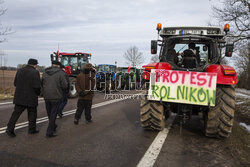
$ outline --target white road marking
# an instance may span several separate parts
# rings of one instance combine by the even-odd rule
[[[100,107],[106,105],[118,102],[126,99],[115,99],[117,100],[112,100],[108,101],[95,104],[92,107],[92,109]],[[15,130],[18,129],[26,127],[28,127],[28,121],[24,122],[16,124]],[[44,122],[48,121],[48,117],[41,117],[43,118],[38,118],[36,123],[38,124]],[[76,109],[72,110],[68,111],[62,113],[65,114],[62,116],[66,116],[71,115],[75,113]],[[0,128],[0,134],[6,133],[5,132],[5,131],[7,128],[8,127],[4,127]]]
[[[175,117],[175,115],[172,115],[169,119],[170,122],[169,123],[166,128],[165,128],[161,131],[158,134],[155,138],[154,140],[142,158],[138,164],[137,167],[153,167],[154,164],[158,156],[165,141],[170,130],[172,124]]]
[[[0,107],[2,105],[10,104],[13,104],[13,101],[9,102],[0,103]],[[40,98],[37,100],[42,101],[43,101],[43,98]]]

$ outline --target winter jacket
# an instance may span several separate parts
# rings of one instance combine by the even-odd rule
[[[62,70],[64,75],[66,79],[68,84],[66,89],[64,91],[68,96],[70,88],[70,83],[68,74],[64,71]]]
[[[32,66],[28,65],[18,70],[15,77],[14,81],[14,85],[16,88],[13,102],[14,104],[26,106],[33,107],[38,105],[38,96],[40,93],[40,76],[39,72]]]
[[[45,100],[55,101],[59,101],[61,100],[63,96],[63,92],[68,88],[68,82],[63,71],[59,68],[55,67],[50,67],[45,69],[45,73],[43,74],[42,79],[43,95]]]
[[[95,78],[95,73],[93,71],[89,71],[87,72],[84,70],[77,76],[75,86],[78,93],[78,98],[84,100],[92,100],[94,95]]]

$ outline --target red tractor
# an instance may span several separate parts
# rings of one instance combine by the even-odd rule
[[[80,72],[83,67],[86,63],[89,63],[89,59],[91,58],[91,54],[89,53],[84,53],[80,52],[74,53],[70,53],[60,52],[62,53],[56,52],[58,53],[51,54],[51,61],[55,61],[54,60],[61,62],[61,64],[65,66],[65,70],[68,75],[69,75],[70,85],[69,97],[72,98],[76,97],[77,95],[77,93],[75,87],[75,81],[76,77]]]
[[[238,81],[237,75],[233,67],[221,65],[222,55],[224,51],[226,57],[231,57],[233,50],[233,44],[226,44],[225,37],[229,29],[229,25],[225,24],[224,31],[217,27],[167,27],[161,28],[160,22],[157,26],[158,33],[158,40],[151,40],[151,54],[157,54],[157,45],[161,46],[159,57],[160,62],[156,63],[152,63],[144,66],[145,69],[142,74],[144,95],[141,100],[140,117],[142,127],[146,129],[161,130],[165,127],[165,121],[169,116],[171,112],[176,113],[182,124],[193,116],[202,113],[203,117],[205,135],[210,137],[225,138],[229,136],[232,130],[235,108],[235,86]],[[159,35],[162,39],[159,40]]]

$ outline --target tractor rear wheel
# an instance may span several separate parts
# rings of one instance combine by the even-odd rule
[[[155,101],[151,101],[147,100],[147,92],[146,90],[142,92],[144,93],[141,99],[140,111],[140,115],[141,125],[143,128],[153,130],[157,130],[159,131],[164,129],[165,127],[165,122],[164,109],[163,105],[159,102]]]
[[[235,105],[235,90],[234,86],[230,85],[217,85],[216,96],[216,104],[214,107],[210,107],[209,111],[204,113],[204,119],[205,135],[209,137],[224,138],[230,137],[229,136],[232,131],[232,128],[234,119]]]
[[[77,96],[77,92],[75,86],[76,78],[72,77],[69,78],[70,84],[69,97],[72,98],[78,97]]]

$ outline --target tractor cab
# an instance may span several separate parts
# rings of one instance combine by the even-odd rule
[[[89,63],[89,59],[91,58],[91,54],[89,53],[83,53],[79,52],[75,53],[70,53],[60,52],[62,53],[56,52],[58,53],[51,54],[51,61],[57,61],[61,63],[61,64],[65,66],[65,72],[69,75],[70,87],[69,93],[69,97],[73,98],[78,96],[77,95],[76,89],[75,87],[76,77],[80,72],[83,67],[86,63]]]
[[[204,71],[204,69],[207,65],[212,64],[220,63],[221,57],[221,50],[225,45],[225,40],[223,40],[224,34],[219,27],[164,27],[159,33],[162,39],[157,41],[155,40],[151,41],[151,53],[156,55],[157,51],[157,45],[161,46],[160,54],[159,59],[160,57],[160,62],[168,62],[171,66],[173,70],[183,70],[200,71]],[[232,52],[232,47],[234,47],[230,44],[225,46]],[[226,54],[229,58],[231,55]]]
[[[97,66],[96,81],[96,86],[97,90],[106,91],[106,92],[110,92],[110,90],[114,90],[116,86],[116,75],[117,77],[116,70],[116,65],[108,64],[100,64]]]
[[[57,57],[57,54],[52,54],[51,57],[51,61],[56,60],[60,62],[61,62],[61,64],[65,66],[66,73],[69,75],[75,76],[79,74],[81,70],[86,63],[89,63],[89,59],[91,58],[91,54],[89,53],[69,53],[61,52],[63,53],[59,53]]]

